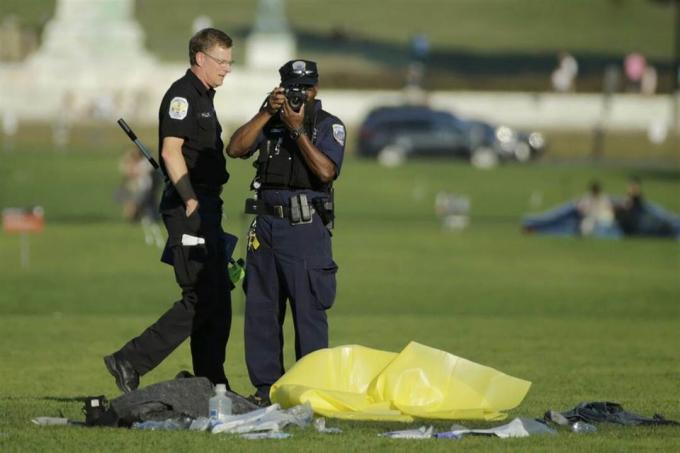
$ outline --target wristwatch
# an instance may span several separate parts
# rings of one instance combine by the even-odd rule
[[[290,136],[294,141],[298,139],[299,137],[305,133],[304,127],[300,127],[300,128],[290,131]]]

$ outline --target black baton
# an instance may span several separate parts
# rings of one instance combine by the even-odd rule
[[[118,124],[133,142],[146,158],[155,169],[160,171],[159,165],[145,146],[138,138],[136,135],[125,121],[124,119],[120,118],[117,122]]]

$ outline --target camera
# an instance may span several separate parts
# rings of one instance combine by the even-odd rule
[[[303,85],[295,85],[290,87],[285,88],[284,94],[288,101],[291,107],[295,112],[299,112],[302,106],[305,102],[307,98],[306,91],[307,87]]]

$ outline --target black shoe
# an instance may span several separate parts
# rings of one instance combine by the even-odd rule
[[[117,358],[114,354],[104,357],[104,361],[107,368],[111,375],[115,377],[116,383],[119,389],[125,393],[128,393],[138,388],[139,384],[139,374],[128,361],[122,358]]]
[[[261,397],[257,395],[251,395],[246,398],[246,400],[252,403],[261,408],[267,407],[271,405],[272,404],[269,398],[270,397]]]

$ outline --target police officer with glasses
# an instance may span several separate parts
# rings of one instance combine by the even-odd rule
[[[184,76],[173,83],[164,96],[159,109],[159,142],[161,167],[167,179],[161,202],[160,209],[169,236],[163,261],[173,265],[176,281],[181,291],[181,299],[176,302],[153,324],[114,353],[103,358],[107,369],[115,377],[117,385],[124,393],[138,388],[140,377],[155,368],[186,339],[190,337],[190,343],[194,375],[208,378],[214,384],[229,384],[223,367],[231,323],[230,283],[228,279],[220,193],[229,176],[227,171],[220,126],[213,103],[214,91],[231,71],[232,40],[226,33],[209,27],[196,33],[189,42],[190,67]]]

